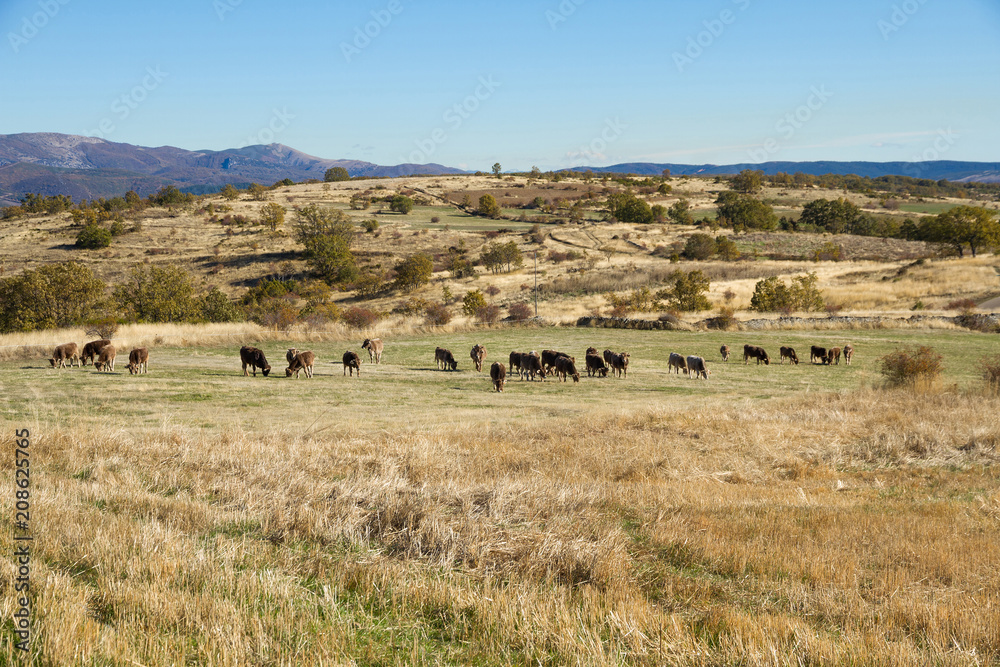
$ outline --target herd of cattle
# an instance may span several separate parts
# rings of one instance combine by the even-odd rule
[[[575,382],[581,381],[575,358],[565,353],[552,350],[542,350],[541,355],[536,352],[511,352],[508,359],[509,366],[497,361],[490,367],[490,377],[497,392],[504,391],[508,371],[523,380],[543,380],[548,375],[553,375],[565,382],[569,377]],[[82,367],[93,361],[96,371],[114,372],[116,349],[110,340],[102,339],[85,344],[81,352],[75,342],[57,346],[50,361],[53,368],[65,368],[67,364]],[[614,352],[607,348],[600,355],[595,347],[589,347],[585,353],[585,367],[588,377],[627,376],[630,355],[626,352]],[[668,359],[668,372],[683,373],[693,379],[698,378],[708,379],[710,372],[703,357],[691,355],[686,356],[671,352]],[[316,358],[313,352],[289,348],[286,353],[286,377],[298,376],[302,371],[308,379],[312,377]],[[842,355],[847,365],[851,364],[855,348],[848,344],[841,348],[810,347],[810,362],[827,365],[839,364]],[[244,346],[239,350],[244,376],[256,375],[258,368],[266,378],[271,370],[263,352],[256,347]],[[128,368],[130,374],[147,373],[148,349],[141,347],[130,350]],[[435,351],[435,361],[439,370],[456,371],[459,364],[450,350],[438,347]],[[746,344],[744,348],[744,365],[753,359],[759,364],[770,365],[770,357],[762,347]],[[360,375],[361,360],[358,354],[348,349],[342,357],[344,375]],[[361,347],[368,352],[371,364],[380,364],[384,348],[383,341],[376,339],[365,339]],[[482,372],[487,353],[486,346],[476,344],[469,353],[477,372]],[[781,365],[788,359],[791,364],[799,364],[794,348],[781,346],[779,352]],[[728,362],[730,358],[730,347],[722,344],[720,351],[723,361]]]

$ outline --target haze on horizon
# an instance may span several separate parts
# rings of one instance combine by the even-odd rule
[[[699,3],[637,1],[610,3],[593,0],[512,1],[495,6],[384,0],[355,3],[309,1],[278,10],[242,0],[180,0],[164,8],[110,0],[97,7],[74,0],[16,0],[0,5],[0,80],[7,92],[0,133],[63,132],[141,145],[220,150],[258,143],[281,143],[322,158],[359,159],[386,165],[419,161],[483,171],[499,160],[505,170],[550,169],[631,162],[733,163],[778,160],[1000,160],[1000,127],[995,121],[1000,95],[1000,4],[990,0],[904,0],[813,4],[728,0]]]

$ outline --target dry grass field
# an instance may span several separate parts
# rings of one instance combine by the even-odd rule
[[[797,665],[801,664],[976,665],[1000,662],[1000,398],[985,390],[977,372],[980,358],[998,353],[995,336],[956,330],[795,331],[759,333],[614,331],[561,327],[387,331],[383,365],[363,364],[361,378],[343,378],[339,355],[362,342],[355,333],[299,334],[288,340],[256,328],[229,328],[147,327],[122,330],[122,344],[150,343],[149,375],[52,369],[38,356],[9,354],[0,363],[0,443],[11,453],[15,428],[31,429],[34,645],[28,657],[16,655],[9,620],[0,635],[0,664],[64,665],[555,664]],[[491,392],[487,376],[471,370],[468,351],[477,341],[488,346],[487,364],[514,350],[557,348],[581,357],[587,345],[631,352],[628,378],[582,378],[580,383],[509,381],[504,395]],[[718,345],[794,346],[806,358],[810,344],[839,345],[851,341],[858,350],[852,366],[761,366],[719,361]],[[944,356],[944,379],[920,392],[882,388],[877,359],[900,345],[930,344]],[[12,554],[13,455],[2,457],[0,550]],[[666,374],[670,351],[705,355],[713,374],[707,382]],[[237,349],[249,341],[263,348],[274,367],[271,377],[242,378]],[[291,345],[318,353],[314,379],[285,379],[283,353]],[[0,616],[10,619],[15,568],[8,557],[0,559]],[[0,345],[34,345],[83,337],[69,331],[0,338]],[[433,349],[450,346],[460,364],[456,374],[434,370]]]

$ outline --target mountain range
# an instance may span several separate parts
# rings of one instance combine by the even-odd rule
[[[243,188],[253,182],[268,185],[288,178],[296,182],[322,178],[329,167],[344,167],[352,177],[395,177],[411,175],[463,174],[467,172],[438,164],[402,164],[387,167],[359,160],[321,159],[281,144],[258,145],[220,151],[202,150],[193,151],[167,146],[154,148],[107,141],[99,138],[53,133],[0,134],[0,205],[15,204],[26,192],[70,196],[76,201],[121,195],[132,189],[143,197],[168,184],[198,194],[216,191],[227,183]],[[658,175],[668,168],[673,175],[709,176],[734,174],[744,169],[758,169],[768,174],[801,172],[815,175],[832,174],[853,174],[870,177],[900,175],[934,180],[1000,182],[1000,163],[945,161],[909,162],[816,162],[774,162],[713,165],[626,163],[603,167],[577,167],[572,170]]]

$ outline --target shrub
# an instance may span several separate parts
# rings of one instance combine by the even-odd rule
[[[390,210],[406,215],[410,213],[414,206],[414,202],[408,197],[402,194],[393,196],[390,202]]]
[[[608,207],[611,215],[620,222],[648,224],[654,222],[654,214],[649,204],[630,193],[617,193],[610,196],[608,200]]]
[[[86,249],[98,249],[107,247],[111,244],[112,238],[112,233],[108,230],[101,227],[95,224],[84,226],[78,235],[75,244],[78,247]]]
[[[114,298],[121,310],[132,320],[140,322],[181,322],[196,319],[201,313],[200,305],[194,297],[194,286],[193,277],[184,269],[176,265],[156,266],[146,267],[140,264],[133,268],[124,282],[117,286],[114,291]]]
[[[364,329],[372,326],[379,321],[381,316],[378,312],[365,308],[354,306],[345,311],[342,317],[344,322],[349,326],[356,329]]]
[[[121,324],[113,317],[109,316],[90,321],[85,324],[85,335],[96,337],[103,339],[112,339],[119,329]]]
[[[198,300],[201,317],[209,322],[239,322],[245,319],[244,314],[238,305],[226,297],[218,287],[213,287],[209,292]]]
[[[101,310],[106,287],[104,282],[95,277],[89,267],[74,262],[41,266],[37,269],[27,269],[16,275],[0,279],[0,333],[70,326],[91,319]]]
[[[681,254],[686,258],[692,260],[705,260],[711,257],[717,251],[717,245],[715,240],[710,235],[702,233],[696,233],[689,237]]]
[[[977,308],[977,304],[973,299],[966,298],[951,301],[945,306],[949,310],[956,310],[964,312],[971,312]]]
[[[942,368],[942,356],[933,349],[927,346],[898,349],[880,359],[880,372],[884,377],[888,386],[893,387],[907,386],[914,387],[933,383],[940,375]]]
[[[431,303],[425,307],[426,322],[431,325],[436,326],[442,326],[447,324],[452,320],[452,315],[450,311],[444,303]]]
[[[475,314],[477,320],[482,323],[489,324],[494,324],[499,320],[500,314],[500,307],[496,305],[491,304],[480,307]]]
[[[668,307],[675,310],[692,312],[708,310],[712,307],[706,295],[710,287],[710,280],[702,271],[697,270],[687,273],[678,270],[669,275],[669,280],[673,283],[673,287],[659,291],[655,296],[659,299],[666,300]]]
[[[987,390],[995,394],[1000,392],[1000,356],[995,356],[991,357],[985,357],[980,361],[980,365],[982,377],[986,385]]]
[[[787,285],[777,277],[769,277],[756,283],[754,293],[751,300],[751,309],[761,312],[769,312],[816,311],[823,308],[824,302],[821,294],[816,284],[818,279],[815,273],[810,273],[805,275],[794,278],[791,285]]]
[[[385,288],[385,282],[382,275],[377,273],[365,273],[354,283],[354,288],[359,296],[369,298],[375,296]]]
[[[379,222],[374,219],[363,220],[360,224],[367,233],[371,233],[375,231],[379,228]]]
[[[395,268],[396,276],[395,283],[398,288],[404,291],[410,291],[429,282],[433,272],[433,260],[425,254],[418,253],[397,264]]]
[[[516,321],[523,321],[532,317],[534,312],[532,306],[526,303],[517,303],[508,306],[508,313],[510,318]]]
[[[285,217],[285,209],[279,204],[273,202],[265,205],[261,208],[260,215],[261,224],[273,231],[283,224]]]
[[[478,209],[478,214],[486,217],[495,218],[499,217],[501,210],[499,204],[493,196],[489,194],[485,194],[480,197]]]
[[[823,261],[841,261],[843,257],[843,247],[830,241],[829,241],[819,248],[814,251],[812,260],[816,262]]]
[[[286,331],[298,321],[300,310],[296,308],[292,297],[268,298],[258,304],[254,309],[252,320],[265,327],[281,331]]]
[[[463,313],[470,316],[476,315],[479,310],[487,305],[485,297],[481,291],[477,290],[474,290],[467,293],[463,299]]]
[[[115,220],[110,226],[109,231],[112,237],[120,236],[126,233],[126,228],[124,224],[121,220]]]

